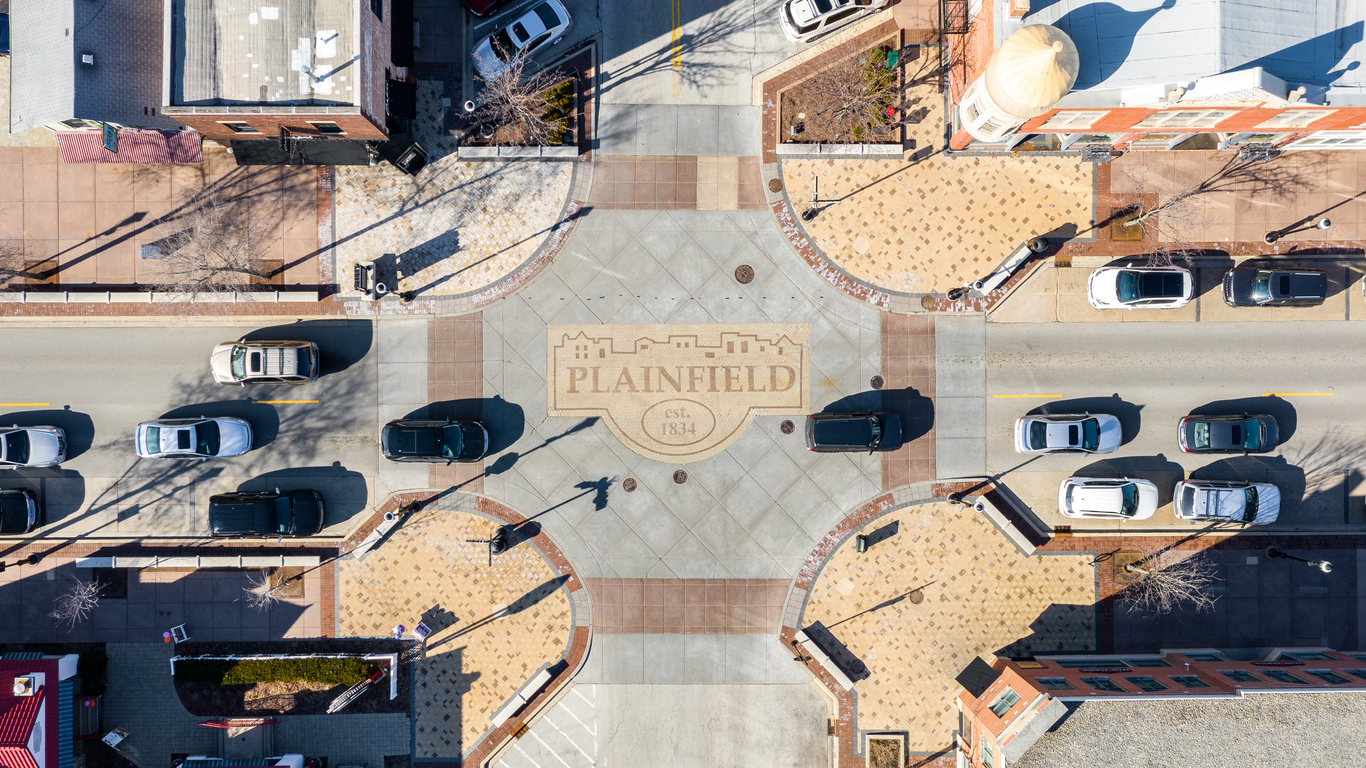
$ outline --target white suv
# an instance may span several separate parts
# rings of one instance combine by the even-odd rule
[[[784,0],[780,8],[780,23],[785,36],[793,42],[804,42],[813,40],[837,28],[853,22],[886,6],[889,0]]]
[[[1158,488],[1148,480],[1128,478],[1102,479],[1073,477],[1062,481],[1059,491],[1059,510],[1065,517],[1126,520],[1142,520],[1151,517],[1158,507]]]
[[[1178,308],[1188,303],[1194,297],[1194,282],[1192,274],[1189,270],[1177,267],[1152,268],[1104,267],[1091,273],[1088,279],[1088,301],[1097,309]]]

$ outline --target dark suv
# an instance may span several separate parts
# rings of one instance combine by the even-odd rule
[[[277,489],[272,492],[240,492],[215,495],[210,498],[208,515],[210,536],[227,538],[287,536],[292,537],[313,535],[322,530],[325,516],[322,495],[314,490],[301,490],[281,491]]]
[[[892,451],[900,448],[903,442],[902,422],[896,413],[872,413],[850,414],[821,413],[808,415],[805,434],[808,450],[816,452],[831,452]]]
[[[1236,307],[1273,306],[1315,306],[1323,303],[1327,296],[1328,285],[1326,273],[1321,270],[1260,269],[1250,268],[1230,270],[1226,274],[1223,281],[1223,298],[1228,305]]]
[[[399,462],[474,462],[483,458],[489,448],[489,435],[483,423],[473,421],[397,420],[384,425],[381,436],[381,447],[384,458]]]
[[[30,533],[41,525],[41,510],[33,493],[24,489],[14,489],[12,490],[0,490],[0,535],[20,535]]]

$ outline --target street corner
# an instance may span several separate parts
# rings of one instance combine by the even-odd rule
[[[955,676],[979,655],[1021,656],[1064,650],[1094,650],[1097,646],[1095,569],[1090,556],[1081,553],[1027,558],[983,516],[970,507],[932,502],[887,510],[853,529],[823,563],[807,561],[816,569],[799,623],[808,640],[828,659],[810,664],[836,666],[851,684],[858,701],[855,733],[882,731],[906,733],[911,753],[932,754],[951,745],[958,722]]]
[[[997,323],[1024,323],[1057,322],[1061,275],[1068,270],[1059,268],[1050,260],[1035,268],[1019,285],[987,312],[988,322]]]

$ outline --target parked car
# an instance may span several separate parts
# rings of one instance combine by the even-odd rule
[[[903,445],[903,432],[900,417],[894,413],[866,413],[848,414],[821,413],[808,415],[805,433],[807,449],[816,452],[857,452],[894,451]]]
[[[1088,279],[1088,299],[1092,306],[1102,309],[1160,308],[1165,309],[1182,307],[1194,297],[1194,281],[1191,271],[1180,267],[1161,268],[1105,267],[1091,273]]]
[[[1178,442],[1182,451],[1188,453],[1256,453],[1272,451],[1279,441],[1278,425],[1271,415],[1242,415],[1188,416],[1181,419],[1178,426]]]
[[[544,0],[506,26],[495,31],[477,44],[474,51],[474,64],[481,77],[487,80],[495,77],[507,69],[508,62],[520,55],[530,56],[546,47],[559,43],[572,26],[572,19],[560,0]]]
[[[41,525],[42,511],[34,494],[27,489],[12,489],[10,490],[0,490],[0,535],[23,535],[31,532]]]
[[[486,17],[492,14],[505,5],[506,0],[463,0],[465,6],[474,16],[481,17]]]
[[[1077,453],[1093,454],[1113,452],[1119,448],[1122,438],[1120,421],[1112,415],[1090,413],[1065,415],[1028,415],[1017,419],[1015,427],[1015,448],[1017,452],[1027,454]]]
[[[219,383],[245,385],[278,383],[299,384],[316,381],[319,374],[319,358],[317,344],[304,341],[248,341],[244,339],[236,342],[227,342],[217,345],[211,353],[210,362],[213,377]]]
[[[142,458],[197,460],[232,457],[244,454],[250,450],[252,443],[252,432],[249,424],[242,419],[230,417],[204,418],[195,419],[172,419],[144,422],[136,426],[135,441],[137,455]]]
[[[1323,303],[1327,297],[1328,285],[1326,273],[1321,270],[1286,270],[1248,268],[1229,270],[1223,280],[1223,298],[1227,305],[1235,307],[1268,306],[1315,306]]]
[[[1181,520],[1200,521],[1231,522],[1247,524],[1266,524],[1274,522],[1278,518],[1281,496],[1278,488],[1272,484],[1241,481],[1229,482],[1185,480],[1177,483],[1173,495],[1175,516]]]
[[[1062,481],[1059,490],[1059,510],[1065,517],[1128,520],[1142,520],[1151,517],[1158,507],[1158,491],[1156,485],[1147,480],[1130,478],[1100,479],[1073,477]]]
[[[786,37],[793,42],[804,42],[813,40],[885,7],[889,0],[784,0],[780,8],[780,24]]]
[[[310,536],[322,531],[325,517],[323,499],[319,492],[312,490],[281,491],[277,488],[272,492],[237,492],[210,496],[208,516],[210,536],[223,538],[263,536]]]
[[[0,428],[0,468],[37,467],[47,467],[59,464],[66,459],[67,442],[64,431],[57,427],[49,426],[20,427],[16,425],[9,428]]]
[[[385,458],[396,462],[471,462],[480,460],[486,455],[489,445],[489,435],[484,425],[476,421],[398,420],[390,422],[383,427],[381,435],[381,448]]]

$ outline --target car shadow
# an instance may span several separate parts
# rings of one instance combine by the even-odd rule
[[[1078,398],[1047,403],[1030,410],[1026,415],[1060,415],[1088,413],[1114,415],[1120,422],[1122,433],[1121,445],[1126,445],[1135,439],[1141,427],[1141,411],[1144,406],[1127,402],[1116,393],[1109,397]]]
[[[323,495],[326,527],[346,522],[367,509],[369,501],[369,489],[364,476],[359,472],[346,469],[337,461],[329,466],[297,467],[269,472],[250,479],[238,486],[238,492],[252,492],[271,491],[277,488],[284,491],[307,489],[315,490]]]
[[[274,326],[258,329],[245,334],[242,338],[254,341],[309,341],[318,344],[321,363],[320,375],[324,376],[345,370],[363,359],[369,352],[373,342],[374,330],[372,321],[367,320],[302,320],[291,324]]]
[[[1281,493],[1283,506],[1282,511],[1286,511],[1285,505],[1300,505],[1305,501],[1308,483],[1305,471],[1281,456],[1248,455],[1230,457],[1210,463],[1191,472],[1189,477],[1194,480],[1267,482],[1277,486]]]
[[[935,408],[933,400],[912,387],[907,387],[903,389],[881,390],[881,400],[879,409],[896,413],[900,416],[903,424],[903,442],[908,442],[926,435],[934,427],[935,417]]]
[[[44,426],[52,426],[60,428],[65,432],[67,443],[66,460],[70,460],[82,454],[92,446],[95,432],[92,418],[85,413],[72,410],[69,405],[60,410],[52,409],[22,411],[0,417],[0,426],[18,425],[23,427]]]
[[[1239,268],[1253,268],[1287,270],[1305,269],[1326,271],[1328,279],[1326,299],[1342,294],[1353,281],[1352,269],[1360,267],[1361,250],[1343,253],[1308,251],[1293,252],[1276,258],[1253,258],[1239,264]]]
[[[1212,294],[1211,300],[1223,301],[1222,293],[1223,276],[1237,264],[1227,252],[1218,251],[1205,253],[1200,259],[1196,276],[1196,296],[1202,298]]]
[[[39,501],[43,528],[77,514],[84,505],[86,490],[86,481],[79,472],[58,467],[22,470],[0,474],[0,487],[5,490],[24,489],[32,491]]]
[[[279,432],[279,415],[274,406],[249,400],[225,400],[178,407],[163,414],[159,419],[175,419],[225,417],[233,417],[243,419],[251,426],[253,438],[252,450],[263,447],[274,441]]]
[[[524,435],[526,423],[524,410],[520,405],[504,400],[500,395],[490,398],[471,398],[430,403],[407,414],[406,419],[463,420],[474,420],[482,422],[490,434],[489,456],[505,450],[517,442]]]
[[[1283,444],[1294,434],[1297,424],[1296,410],[1293,404],[1279,396],[1260,396],[1217,401],[1200,406],[1191,410],[1191,415],[1270,415],[1276,420],[1279,436],[1279,443]]]
[[[868,390],[840,398],[826,405],[819,413],[866,413],[880,411],[883,407],[882,390]]]
[[[1073,473],[1074,477],[1097,478],[1133,478],[1149,480],[1156,485],[1159,493],[1159,507],[1170,503],[1175,484],[1185,477],[1184,469],[1178,464],[1168,459],[1162,453],[1154,456],[1135,456],[1108,458],[1091,463]]]

